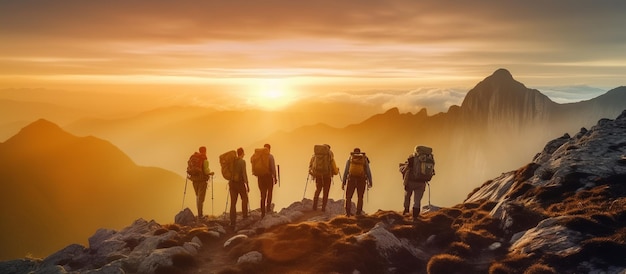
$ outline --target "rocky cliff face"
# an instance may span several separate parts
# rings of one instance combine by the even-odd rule
[[[465,203],[484,201],[492,201],[497,203],[489,214],[499,222],[506,240],[510,243],[508,258],[522,257],[528,262],[533,260],[547,264],[559,273],[588,273],[596,271],[606,271],[610,273],[623,273],[626,263],[622,256],[626,249],[626,110],[616,120],[603,119],[589,130],[582,128],[580,132],[572,137],[567,134],[548,143],[542,151],[534,157],[533,162],[518,170],[505,173],[479,188],[466,199]],[[508,267],[500,266],[502,270]]]

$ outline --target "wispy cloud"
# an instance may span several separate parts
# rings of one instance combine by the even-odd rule
[[[378,78],[382,82],[388,81],[396,88],[393,78],[415,79],[403,82],[403,90],[427,86],[449,88],[469,85],[500,67],[508,68],[516,75],[537,80],[536,85],[568,85],[572,74],[580,81],[574,84],[619,86],[626,71],[626,33],[622,29],[626,22],[624,1],[591,2],[587,1],[493,1],[465,2],[400,0],[391,2],[371,1],[213,1],[43,1],[25,0],[21,1],[0,1],[0,36],[4,38],[0,48],[0,83],[9,78],[36,78],[42,75],[148,75],[167,78],[183,76],[211,79],[229,77],[332,77],[346,80]],[[57,60],[53,64],[40,60]]]

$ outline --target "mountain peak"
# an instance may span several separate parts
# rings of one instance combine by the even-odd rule
[[[5,143],[11,143],[15,142],[20,143],[24,142],[29,143],[39,143],[35,140],[40,140],[44,135],[47,140],[55,140],[59,141],[64,140],[74,136],[62,129],[61,127],[54,123],[45,119],[39,119],[24,127],[15,135],[7,140]]]
[[[525,85],[515,80],[508,70],[500,68],[491,75],[487,77],[468,92],[461,106],[462,110],[468,119],[484,123],[488,121],[507,121],[504,123],[531,123],[535,118],[542,119],[548,112],[549,106],[555,104],[548,97],[536,90],[527,88]]]
[[[488,78],[494,78],[495,80],[508,81],[514,80],[512,75],[507,69],[501,68],[494,71],[494,73]]]

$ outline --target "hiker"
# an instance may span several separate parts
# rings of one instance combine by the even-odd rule
[[[251,162],[253,174],[258,177],[258,184],[261,195],[260,207],[261,211],[261,219],[265,216],[266,212],[271,212],[273,186],[278,182],[274,156],[270,153],[271,145],[266,143],[262,149],[256,149],[254,154],[251,158]]]
[[[244,151],[241,147],[237,149],[237,159],[235,159],[231,180],[229,180],[229,189],[231,201],[230,210],[230,226],[235,227],[236,223],[236,205],[238,196],[241,196],[242,204],[242,210],[243,218],[246,220],[248,212],[248,198],[249,186],[247,177],[246,166],[245,160],[243,159],[244,155]]]
[[[403,215],[407,215],[409,211],[411,196],[414,195],[414,200],[412,216],[415,221],[419,216],[421,205],[420,203],[424,193],[426,185],[435,173],[434,168],[434,157],[432,154],[432,149],[424,146],[416,146],[413,153],[409,155],[407,160],[403,163],[400,164],[400,171],[403,176],[403,182],[405,191]]]
[[[197,152],[190,156],[188,163],[188,178],[192,181],[194,190],[196,195],[197,214],[197,218],[200,220],[203,216],[203,204],[205,199],[206,193],[208,186],[208,181],[210,177],[215,173],[210,170],[208,160],[206,154],[206,147],[201,146]]]
[[[325,212],[332,178],[332,176],[337,175],[339,171],[336,165],[332,151],[330,149],[330,145],[326,144],[322,145],[314,145],[314,154],[309,163],[309,174],[315,178],[316,186],[312,210],[316,212],[320,193],[323,191],[322,204],[321,208],[323,213]]]
[[[351,207],[351,200],[355,190],[357,191],[357,202],[356,215],[362,215],[363,200],[366,184],[368,189],[372,187],[372,181],[371,172],[369,164],[369,158],[363,153],[361,153],[360,148],[356,148],[350,153],[350,157],[346,162],[342,186],[342,190],[346,190],[346,199],[345,204],[346,216],[352,216]],[[346,183],[347,185],[347,191],[346,188]]]

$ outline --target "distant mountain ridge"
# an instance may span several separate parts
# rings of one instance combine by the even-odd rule
[[[169,218],[179,204],[180,196],[172,197],[171,195],[180,191],[184,178],[163,169],[137,166],[128,156],[109,142],[93,137],[77,137],[66,132],[57,125],[46,120],[40,119],[23,128],[19,133],[0,144],[0,177],[2,181],[0,188],[0,211],[3,217],[0,226],[0,243],[3,247],[0,253],[0,258],[6,258],[22,256],[28,253],[38,256],[44,255],[69,243],[87,236],[100,227],[119,227],[135,219],[136,213],[158,219]]]

